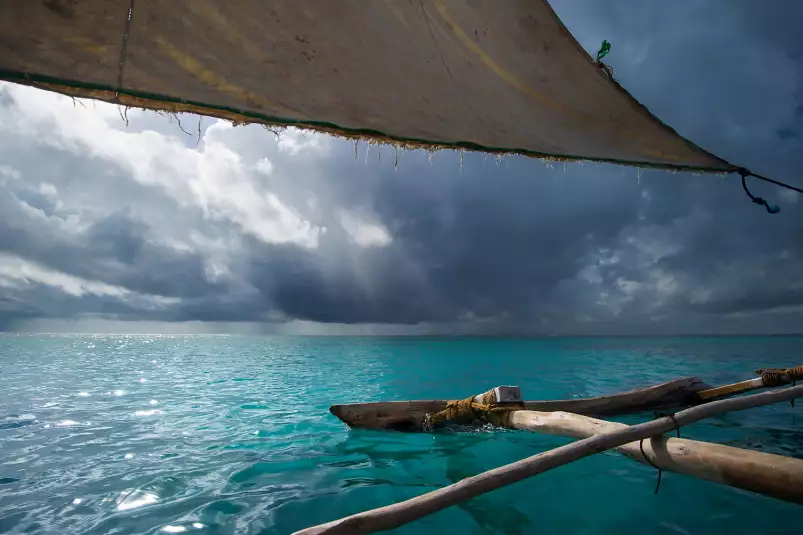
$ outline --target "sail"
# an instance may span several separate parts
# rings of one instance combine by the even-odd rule
[[[734,167],[686,140],[656,118],[625,91],[582,49],[544,0],[241,0],[8,0],[0,3],[0,78],[78,96],[167,111],[200,113],[243,122],[301,126],[348,136],[433,148],[447,147],[563,159],[581,159],[700,171],[730,171]]]

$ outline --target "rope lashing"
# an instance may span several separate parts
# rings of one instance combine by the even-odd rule
[[[756,374],[760,375],[765,386],[771,387],[784,385],[790,382],[794,387],[797,380],[803,380],[803,365],[799,365],[791,368],[764,368],[755,370]],[[795,401],[793,397],[790,401],[791,406],[795,407]]]
[[[655,464],[652,461],[646,454],[643,447],[644,438],[638,442],[639,444],[640,451],[645,460],[654,468],[658,471],[658,476],[655,489],[654,490],[654,494],[658,493],[662,479],[663,470]],[[663,414],[655,412],[653,420],[663,417],[668,417],[672,419],[675,424],[676,433],[678,438],[680,438],[680,426],[674,414]]]
[[[478,421],[485,422],[495,426],[504,427],[510,427],[510,412],[525,409],[524,403],[497,403],[493,388],[479,396],[474,396],[461,400],[448,402],[445,409],[437,413],[425,415],[422,425],[423,430],[429,432],[438,426],[447,423],[468,424]],[[476,397],[480,397],[480,402],[476,401]]]
[[[600,68],[604,71],[612,78],[614,74],[613,68],[606,64],[601,61],[611,50],[611,44],[607,40],[603,40],[603,41],[599,50],[597,53],[595,62],[599,65]]]
[[[755,370],[756,374],[761,376],[765,386],[773,387],[774,386],[781,386],[791,381],[794,382],[799,380],[803,380],[803,365],[799,365],[791,368],[763,368]]]

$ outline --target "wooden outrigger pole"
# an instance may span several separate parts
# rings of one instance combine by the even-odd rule
[[[687,377],[636,390],[603,396],[557,400],[523,401],[524,409],[540,411],[567,411],[579,414],[598,416],[609,416],[688,405],[697,402],[696,393],[711,388],[697,377]],[[454,401],[444,400],[421,400],[417,401],[402,401],[376,402],[336,405],[330,407],[331,413],[352,428],[407,431],[423,431],[422,423],[427,415],[443,411]]]
[[[803,377],[803,366],[786,369],[757,370],[760,378],[716,388],[706,388],[695,392],[698,405],[645,423],[630,426],[563,411],[540,411],[528,410],[516,387],[500,387],[465,400],[449,403],[441,413],[427,415],[423,427],[467,415],[505,427],[580,439],[575,442],[489,471],[415,498],[299,531],[295,535],[363,534],[395,528],[463,501],[594,454],[614,449],[626,456],[659,469],[693,476],[803,505],[803,460],[693,440],[662,436],[665,433],[715,415],[792,400],[803,395],[803,385],[764,393],[714,401],[706,401],[759,388],[793,382]]]
[[[558,400],[524,401],[524,409],[538,411],[565,411],[588,416],[610,416],[688,406],[766,387],[781,386],[803,378],[803,365],[787,369],[757,369],[758,378],[713,388],[696,377],[681,378],[645,388],[604,396]],[[421,400],[417,401],[394,401],[331,405],[330,412],[350,427],[383,430],[422,431],[424,418],[428,415],[439,413],[455,402],[447,400]]]
[[[643,441],[627,443],[615,448],[618,452],[631,459],[661,470],[683,474],[803,505],[803,460],[706,442],[660,435]],[[538,433],[582,439],[627,429],[627,425],[564,412],[542,413],[531,411],[517,411],[511,414],[511,427]]]
[[[750,391],[757,389],[777,386],[781,386],[792,383],[793,384],[798,380],[803,380],[803,365],[785,369],[771,368],[764,368],[754,371],[759,377],[731,384],[696,392],[699,401],[703,402]]]

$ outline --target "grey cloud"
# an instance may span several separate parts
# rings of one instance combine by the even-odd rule
[[[439,154],[405,153],[394,171],[395,149],[359,145],[356,160],[352,142],[331,141],[329,151],[283,151],[274,135],[254,126],[214,132],[215,139],[235,155],[249,184],[276,197],[288,210],[319,231],[315,248],[295,243],[269,243],[256,235],[264,221],[243,220],[167,193],[164,185],[134,180],[128,167],[71,147],[4,134],[0,141],[0,163],[21,171],[23,179],[7,179],[0,188],[0,249],[61,273],[126,289],[132,296],[71,295],[32,282],[16,288],[0,287],[0,330],[26,319],[102,316],[128,320],[283,323],[298,320],[337,325],[421,326],[428,332],[549,332],[590,333],[782,332],[803,330],[803,200],[752,180],[750,189],[784,208],[774,217],[748,201],[735,177],[698,176],[593,164],[553,165],[522,158],[493,159],[478,155]],[[581,4],[565,0],[552,3],[585,48],[593,52],[603,38],[614,42],[609,60],[622,84],[662,119],[702,146],[737,163],[791,182],[803,180],[803,142],[798,134],[803,78],[802,8],[794,2],[765,6],[704,2]],[[147,114],[132,116],[127,132],[175,136],[183,147],[193,151],[197,140],[163,118]],[[343,213],[382,227],[391,240],[381,246],[360,246],[343,223]],[[16,105],[0,88],[0,109]],[[185,117],[183,127],[194,134],[198,119]],[[176,299],[155,307],[147,295]],[[255,170],[264,157],[271,163],[265,173]],[[204,118],[204,133],[215,123]]]
[[[15,195],[2,195],[3,218],[0,222],[0,247],[6,250],[70,275],[124,287],[132,291],[167,296],[192,296],[198,292],[207,293],[214,290],[214,285],[208,283],[204,277],[202,259],[195,253],[184,253],[147,241],[144,235],[147,227],[144,221],[132,219],[123,212],[114,213],[91,222],[86,230],[74,233],[64,233],[57,225],[43,220],[47,215],[46,210],[41,217],[31,214],[20,204],[27,194]],[[51,213],[49,217],[58,219],[58,215]],[[29,209],[36,207],[26,203]]]

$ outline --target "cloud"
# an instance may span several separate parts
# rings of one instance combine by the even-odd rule
[[[235,127],[222,121],[181,115],[184,132],[168,117],[130,109],[126,125],[116,106],[73,99],[4,83],[0,94],[0,328],[41,328],[59,320],[70,326],[141,321],[146,328],[288,332],[411,333],[720,333],[801,331],[803,316],[803,219],[798,196],[750,180],[751,190],[784,208],[773,217],[751,203],[734,177],[698,176],[593,164],[551,165],[514,156],[497,161],[480,154],[406,152],[289,129],[278,135],[257,126]],[[801,183],[803,138],[797,135],[803,103],[802,36],[796,29],[803,15],[795,3],[789,12],[744,4],[723,12],[716,2],[677,2],[647,9],[637,1],[605,6],[554,0],[553,6],[584,47],[593,54],[603,38],[614,44],[609,60],[622,84],[678,131],[715,153],[780,179]]]
[[[341,212],[339,215],[339,220],[343,228],[354,242],[358,245],[365,248],[376,247],[384,247],[388,245],[393,241],[387,230],[382,225],[362,219],[355,215],[347,212]]]
[[[15,130],[32,141],[110,162],[121,168],[140,184],[160,188],[164,194],[183,205],[201,209],[206,217],[236,223],[244,231],[268,243],[297,243],[306,247],[316,247],[319,229],[303,219],[282,203],[278,197],[255,182],[241,156],[219,140],[233,126],[219,120],[206,129],[202,150],[190,150],[177,139],[148,130],[134,132],[119,128],[119,115],[115,106],[99,102],[94,107],[76,106],[70,100],[58,95],[14,86],[6,87],[16,105],[7,110],[5,125],[25,125]],[[295,141],[287,151],[294,155],[307,145]],[[128,111],[129,121],[142,118],[144,111]],[[255,164],[263,174],[270,161],[264,158]],[[326,143],[320,142],[312,147],[319,150]]]

